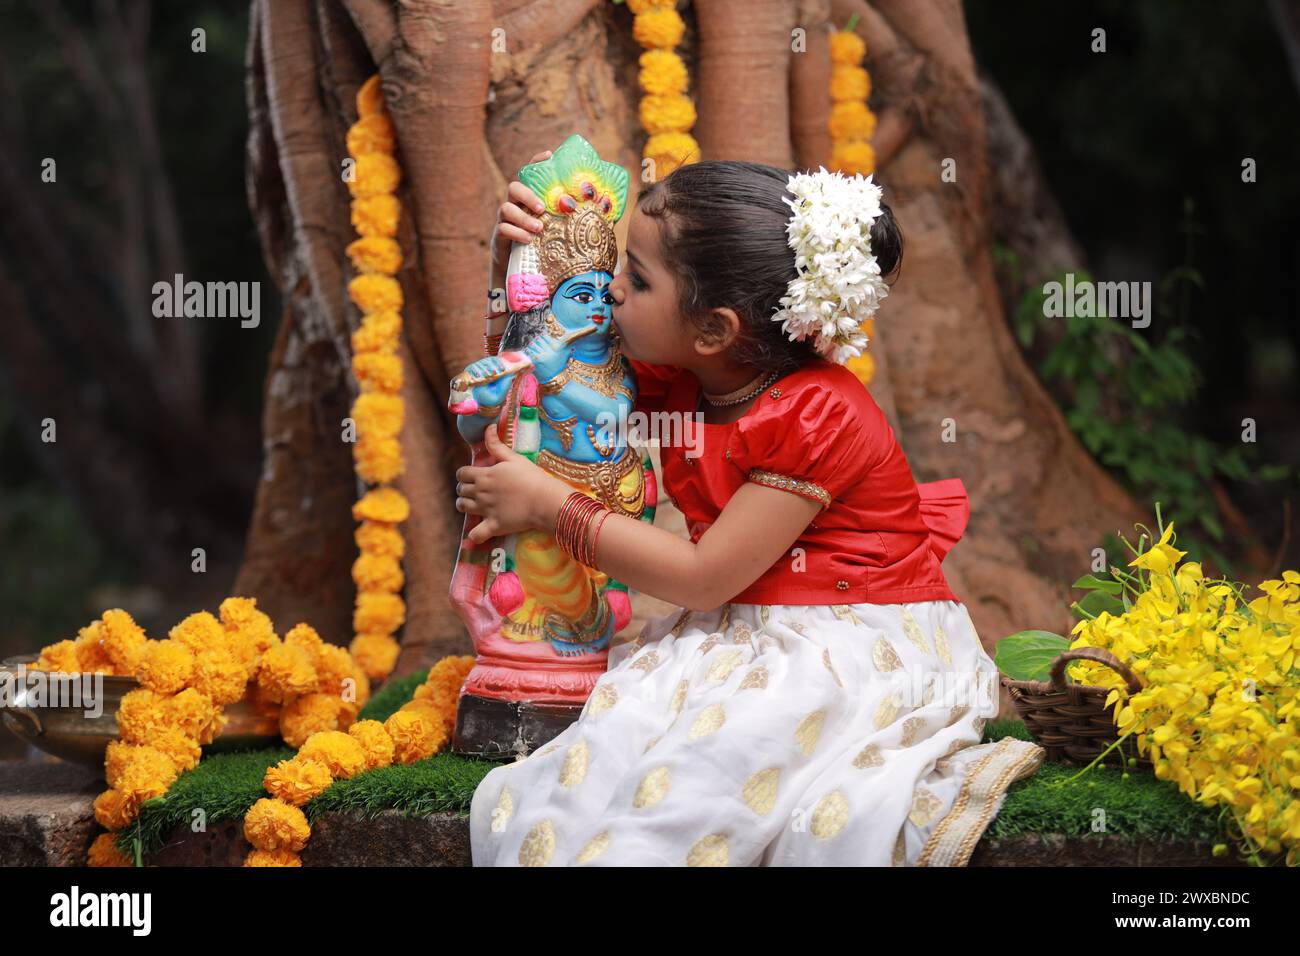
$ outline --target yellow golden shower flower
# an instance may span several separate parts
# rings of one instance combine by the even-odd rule
[[[130,824],[136,817],[138,806],[126,795],[116,789],[110,789],[97,796],[93,803],[94,817],[106,830],[120,830]]]
[[[400,646],[388,633],[360,633],[355,636],[349,647],[354,659],[368,677],[373,680],[381,679],[390,673],[400,653]]]
[[[142,686],[161,694],[175,694],[187,686],[194,673],[195,655],[189,647],[176,640],[166,639],[150,642],[137,668],[136,675]]]
[[[641,124],[651,135],[685,131],[693,127],[697,119],[695,105],[687,95],[647,95],[641,99],[639,110]]]
[[[254,849],[249,852],[243,864],[244,867],[301,867],[302,863],[299,855],[287,849],[280,849],[269,851]]]
[[[359,522],[364,520],[384,523],[392,525],[406,521],[409,515],[409,502],[401,492],[394,488],[377,488],[369,491],[354,504],[352,511],[353,519]]]
[[[662,180],[678,167],[700,161],[700,148],[693,136],[684,132],[668,132],[650,136],[643,150],[644,157],[654,160],[656,180]]]
[[[375,592],[359,592],[357,597],[353,621],[355,634],[392,634],[403,624],[405,617],[405,603],[399,595]]]
[[[836,140],[870,140],[876,130],[877,118],[862,101],[847,101],[833,104],[828,123],[828,127],[831,137]]]
[[[404,473],[404,462],[399,441],[395,438],[363,438],[355,443],[353,452],[356,472],[367,484],[381,484],[393,481]]]
[[[369,153],[393,153],[395,143],[395,130],[390,117],[386,112],[378,112],[371,115],[362,117],[348,129],[346,136],[346,145],[348,153],[354,157]]]
[[[110,832],[101,834],[93,841],[88,853],[87,864],[92,867],[133,867],[135,862],[119,850],[116,843],[116,834]]]
[[[640,46],[647,48],[671,48],[677,46],[683,37],[685,26],[684,21],[672,6],[662,6],[647,10],[636,15],[633,21],[633,37]]]
[[[395,239],[375,236],[358,238],[344,249],[356,271],[365,274],[395,275],[402,264],[402,255],[400,247]]]
[[[281,736],[289,746],[300,748],[313,733],[338,729],[343,710],[343,703],[337,695],[312,693],[296,697],[284,704],[280,717]]]
[[[679,55],[672,50],[660,49],[651,49],[643,52],[639,58],[640,71],[638,75],[638,83],[643,92],[651,95],[666,96],[685,94],[689,80],[687,68]]]
[[[362,391],[375,391],[395,394],[401,390],[403,382],[403,373],[401,361],[397,355],[386,352],[368,352],[353,356],[353,372]]]
[[[301,753],[296,757],[280,762],[266,771],[263,782],[264,789],[274,797],[292,805],[302,807],[332,785],[333,778],[329,769],[323,762],[313,759],[303,759]]]
[[[387,112],[379,74],[375,74],[366,80],[359,88],[356,94],[356,104],[359,117],[363,118]]]
[[[77,646],[74,640],[63,640],[42,649],[37,661],[32,665],[32,669],[62,673],[78,673],[80,665],[77,654]]]
[[[349,281],[347,288],[352,301],[364,313],[398,310],[402,308],[404,301],[400,282],[389,276],[369,274],[356,276]]]
[[[378,195],[394,193],[401,181],[401,168],[392,156],[384,153],[366,153],[355,157],[354,175],[347,183],[348,188],[353,197],[362,199]]]
[[[352,577],[361,591],[393,593],[400,592],[404,583],[404,577],[401,565],[397,559],[385,556],[368,554],[363,552],[354,563],[352,569]]]
[[[137,625],[128,613],[120,609],[111,609],[104,612],[101,619],[100,638],[104,650],[112,662],[117,674],[133,674],[149,642],[143,629]]]
[[[830,58],[832,63],[836,65],[856,66],[862,62],[866,52],[865,41],[855,33],[841,30],[832,33],[830,40]]]
[[[833,102],[854,101],[865,101],[870,97],[871,83],[869,75],[865,69],[856,66],[836,65],[832,70],[830,93]]]
[[[394,746],[391,738],[381,722],[374,720],[363,720],[355,723],[346,732],[360,744],[365,754],[366,762],[365,769],[370,770],[388,766],[393,762]]]
[[[409,764],[434,755],[446,743],[447,735],[441,726],[417,711],[409,710],[399,710],[390,716],[384,726],[394,743],[394,763]]]
[[[360,742],[346,732],[338,731],[325,731],[314,734],[305,741],[299,753],[299,758],[319,761],[328,767],[330,773],[337,779],[347,779],[366,769],[366,753]]]
[[[355,541],[360,551],[366,555],[400,558],[404,556],[405,550],[404,539],[401,534],[391,523],[378,521],[363,521],[358,526],[354,534]]]
[[[869,143],[855,141],[834,144],[832,148],[831,167],[847,175],[869,175],[875,171],[875,151]]]
[[[402,327],[401,315],[391,310],[364,315],[361,326],[351,336],[351,345],[354,353],[370,352],[374,351],[391,353],[397,349]]]
[[[315,688],[317,680],[313,657],[310,651],[296,644],[281,643],[267,651],[262,657],[257,679],[259,692],[264,699],[278,703],[291,697],[312,692]]]
[[[296,853],[304,847],[310,835],[310,827],[304,814],[300,809],[282,801],[269,798],[261,798],[251,807],[245,817],[244,826],[245,837],[257,850],[272,851],[286,849]]]
[[[351,204],[351,224],[359,236],[395,238],[400,215],[400,201],[396,196],[389,194],[380,194],[363,198],[354,199]]]

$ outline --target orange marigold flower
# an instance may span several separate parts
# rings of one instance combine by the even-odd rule
[[[400,396],[378,393],[363,393],[357,397],[352,408],[352,417],[356,423],[359,436],[363,439],[372,438],[396,438],[400,433],[404,419],[404,401]]]
[[[353,724],[347,731],[362,747],[366,757],[366,770],[389,766],[393,762],[394,750],[393,741],[382,723],[375,720],[363,720]]]
[[[355,270],[360,273],[393,276],[398,272],[402,263],[402,253],[399,245],[394,239],[385,237],[361,237],[350,243],[345,250]]]
[[[396,394],[401,390],[404,378],[400,357],[393,352],[363,352],[353,356],[352,368],[354,376],[363,391],[375,391]]]
[[[373,274],[355,276],[348,282],[348,291],[351,299],[364,314],[389,310],[400,310],[404,303],[403,293],[400,283],[390,276]]]
[[[251,807],[245,817],[244,826],[245,836],[256,849],[268,851],[287,849],[296,853],[304,847],[310,835],[310,827],[304,813],[299,808],[276,799],[261,798]]]
[[[839,65],[856,66],[861,64],[866,52],[865,41],[855,33],[841,30],[831,34],[830,43],[830,58],[833,64]]]
[[[661,180],[677,168],[697,162],[701,157],[699,143],[687,132],[669,132],[649,136],[644,148],[643,156],[654,161],[654,180]]]
[[[288,698],[314,691],[317,681],[314,659],[311,650],[300,645],[285,642],[270,648],[262,657],[257,679],[259,691],[263,698],[272,702],[281,702]]]
[[[356,472],[368,485],[385,484],[394,480],[404,473],[404,460],[402,455],[400,442],[395,438],[371,438],[361,437],[355,444],[353,450]]]
[[[358,665],[371,680],[381,680],[392,671],[400,652],[400,645],[388,634],[373,633],[357,635],[350,644],[350,651]]]
[[[90,867],[134,867],[134,861],[118,849],[116,842],[116,833],[106,832],[96,837],[89,849],[87,862]]]
[[[366,520],[385,523],[390,525],[406,521],[409,515],[409,502],[401,492],[394,488],[377,488],[369,491],[354,504],[352,511],[353,518],[357,521]]]
[[[875,169],[875,153],[870,144],[858,141],[832,144],[831,168],[847,175],[871,175]]]
[[[641,53],[639,60],[640,69],[638,80],[641,90],[650,95],[668,96],[681,94],[686,91],[689,80],[687,68],[680,56],[671,50],[663,49],[652,49]]]
[[[390,557],[399,559],[404,556],[405,550],[404,539],[399,530],[391,523],[375,521],[363,521],[356,529],[354,537],[359,550],[364,554],[379,557]]]
[[[394,152],[395,132],[390,116],[385,112],[377,112],[370,115],[362,117],[348,129],[346,136],[346,145],[349,154],[354,157],[367,153],[390,153]]]
[[[675,6],[676,0],[627,0],[627,6],[629,10],[634,16],[639,15],[657,8],[671,8]]]
[[[201,756],[201,748],[197,740],[187,736],[175,728],[168,728],[154,735],[149,745],[170,757],[180,773],[197,766]]]
[[[693,127],[697,118],[695,106],[691,99],[684,95],[647,95],[641,99],[639,109],[640,121],[645,130],[653,135],[675,132],[683,132]]]
[[[237,702],[243,698],[248,681],[248,674],[242,663],[222,646],[202,651],[195,655],[195,664],[191,684],[194,688],[208,696],[220,708]]]
[[[186,645],[197,655],[204,650],[212,648],[225,648],[227,636],[225,629],[215,616],[205,610],[189,615],[169,631],[170,638]]]
[[[357,595],[353,621],[355,634],[373,633],[382,634],[394,634],[404,622],[405,610],[405,603],[399,595],[379,592],[362,592]]]
[[[401,315],[395,311],[387,310],[364,315],[360,328],[352,334],[351,343],[353,354],[376,351],[390,353],[394,352],[398,345],[402,327]]]
[[[211,742],[224,724],[222,717],[211,698],[191,686],[177,694],[166,702],[166,715],[169,723],[186,736],[196,740],[201,744],[206,744]]]
[[[341,696],[346,682],[353,677],[355,665],[346,648],[331,644],[322,643],[317,650],[316,662],[317,682],[315,692],[328,693]]]
[[[847,101],[833,104],[828,123],[828,128],[832,139],[841,141],[856,140],[870,140],[875,131],[877,120],[875,116],[862,101]]]
[[[146,688],[141,688],[129,692],[121,698],[117,713],[117,721],[120,739],[130,743],[146,744],[154,734],[166,728],[171,722],[168,699]]]
[[[77,654],[77,646],[75,641],[69,639],[57,642],[42,649],[37,661],[31,665],[31,669],[62,673],[78,673],[80,666]]]
[[[121,830],[135,820],[139,806],[125,794],[115,789],[110,789],[97,796],[93,803],[94,815],[100,825],[109,830]]]
[[[76,650],[79,673],[99,673],[112,675],[116,673],[115,666],[102,642],[103,626],[102,621],[95,621],[86,627],[79,630],[79,635],[76,641]]]
[[[366,80],[359,88],[356,94],[356,103],[358,115],[363,118],[385,112],[386,108],[379,74],[376,73]]]
[[[244,867],[302,867],[302,862],[298,854],[288,849],[281,849],[270,851],[254,849],[247,855],[243,864]]]
[[[394,194],[379,194],[372,196],[353,199],[351,206],[351,223],[357,234],[363,237],[395,237],[400,215],[400,202]]]
[[[400,562],[396,558],[380,555],[367,554],[363,552],[354,563],[352,569],[352,576],[360,591],[395,593],[400,592],[404,583],[404,576]]]
[[[447,736],[444,729],[416,710],[400,710],[390,716],[383,726],[394,742],[394,762],[401,764],[409,764],[431,756],[438,752],[446,742]]]
[[[111,609],[104,612],[101,619],[100,638],[103,648],[112,662],[118,674],[133,674],[149,642],[143,629],[139,627],[126,611],[119,609]]]
[[[295,806],[303,806],[332,785],[333,778],[329,769],[323,762],[315,759],[303,759],[301,752],[297,757],[280,762],[266,771],[263,782],[264,789],[273,796]]]
[[[189,647],[176,640],[166,639],[150,642],[137,668],[136,676],[142,686],[161,694],[175,694],[188,685],[194,673],[195,655]]]
[[[680,43],[685,29],[684,21],[672,6],[664,6],[646,10],[634,16],[633,25],[633,37],[638,44],[645,48],[672,48]]]
[[[312,693],[293,698],[283,706],[280,716],[281,737],[292,747],[300,748],[313,733],[337,729],[343,708],[343,703],[337,695]]]
[[[871,83],[869,75],[866,70],[856,66],[838,65],[833,66],[830,87],[830,94],[832,102],[855,101],[867,101],[871,91]]]
[[[361,743],[346,732],[338,731],[325,731],[315,733],[305,741],[299,753],[299,758],[319,761],[326,765],[333,776],[339,779],[348,779],[366,768],[366,755]]]
[[[346,183],[352,196],[356,198],[365,198],[377,195],[394,193],[401,181],[401,167],[391,155],[384,153],[366,153],[354,157],[353,177]]]
[[[146,746],[136,748],[136,752],[125,762],[114,789],[123,794],[137,806],[164,794],[175,780],[179,772],[173,760],[166,754],[152,747]]]
[[[256,598],[229,597],[220,604],[219,611],[222,623],[228,631],[240,632],[250,638],[259,654],[264,652],[278,641],[272,621],[269,616],[256,608]]]

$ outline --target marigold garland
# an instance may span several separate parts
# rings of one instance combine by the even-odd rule
[[[639,109],[640,122],[649,135],[643,150],[643,157],[653,161],[655,179],[661,179],[680,166],[696,162],[700,157],[699,145],[690,133],[697,120],[696,106],[687,94],[688,72],[681,58],[673,49],[681,40],[686,26],[676,10],[674,0],[628,0],[627,5],[633,16],[633,38],[647,51],[640,55],[638,83],[643,94]]]
[[[876,131],[877,117],[866,104],[872,88],[870,75],[863,66],[866,49],[865,42],[854,30],[858,17],[855,13],[843,30],[832,32],[830,42],[832,73],[830,84],[831,112],[828,124],[832,145],[830,168],[848,175],[860,174],[866,177],[875,171],[876,157],[870,141]],[[874,358],[866,349],[844,363],[865,385],[869,385],[875,374]],[[869,340],[875,338],[875,321],[873,317],[864,321],[861,328]]]
[[[350,411],[357,430],[353,453],[356,474],[371,488],[353,508],[354,519],[361,524],[356,537],[360,555],[352,567],[357,590],[352,655],[372,680],[389,674],[399,654],[395,634],[404,621],[401,524],[409,516],[409,505],[401,492],[389,485],[404,473],[400,434],[404,423],[403,376],[398,347],[402,326],[403,291],[396,277],[402,265],[402,251],[395,237],[401,206],[394,193],[401,180],[401,168],[394,155],[396,140],[392,121],[387,111],[378,74],[361,85],[356,97],[358,120],[347,132],[347,146],[355,165],[355,177],[348,185],[353,198],[351,220],[359,236],[345,250],[357,274],[348,285],[349,296],[363,314],[360,326],[352,335],[352,369],[360,391]],[[294,725],[305,732],[319,715],[303,713]]]

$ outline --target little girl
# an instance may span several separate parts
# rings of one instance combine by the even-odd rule
[[[678,169],[640,194],[629,223],[626,263],[603,291],[625,354],[638,377],[637,411],[681,413],[689,433],[680,444],[661,443],[662,486],[686,518],[690,540],[617,513],[594,520],[594,566],[632,588],[681,606],[610,649],[607,667],[577,721],[529,757],[491,770],[474,793],[470,818],[474,865],[964,865],[1012,782],[1033,772],[1045,754],[1039,746],[1012,738],[981,744],[984,723],[997,713],[997,670],[941,571],[940,560],[963,532],[969,503],[957,478],[918,487],[886,417],[854,374],[840,364],[866,345],[858,327],[888,292],[881,278],[897,271],[903,250],[900,229],[871,180],[828,173],[800,174],[753,162],[703,161]],[[476,540],[534,528],[554,530],[573,489],[506,447],[489,427],[486,439],[495,464],[458,470],[457,509],[484,517],[469,535]],[[515,181],[498,227],[497,243],[529,240],[538,197]]]

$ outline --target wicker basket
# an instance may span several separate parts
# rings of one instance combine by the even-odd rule
[[[1049,681],[1013,680],[1003,675],[1001,679],[1026,726],[1036,742],[1046,749],[1046,760],[1070,764],[1088,765],[1120,736],[1115,725],[1112,705],[1108,707],[1104,702],[1111,688],[1065,682],[1065,668],[1070,661],[1078,659],[1090,660],[1110,666],[1125,680],[1130,694],[1140,691],[1143,685],[1129,667],[1106,649],[1085,647],[1065,651],[1056,657],[1052,664]],[[1137,768],[1152,769],[1151,759],[1140,754],[1134,739],[1130,738],[1104,758],[1103,764],[1123,766],[1129,756],[1137,759]]]

